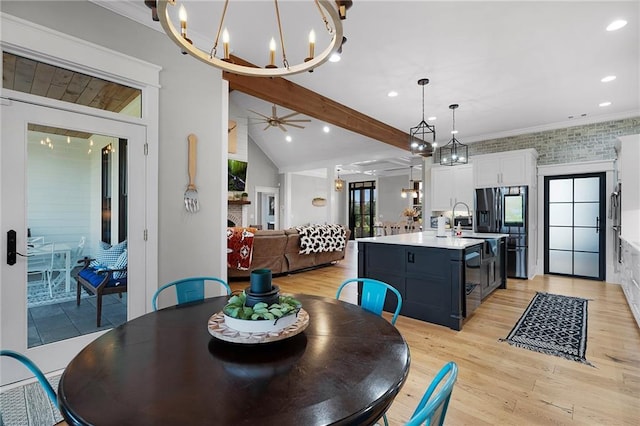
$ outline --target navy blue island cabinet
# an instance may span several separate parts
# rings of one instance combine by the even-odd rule
[[[486,296],[486,265],[482,263],[484,241],[470,238],[442,238],[405,234],[406,236],[389,236],[358,239],[358,276],[372,278],[388,283],[398,289],[403,299],[401,315],[445,326],[458,331],[462,329],[463,323]],[[395,308],[395,296],[388,295],[384,310],[392,312]],[[506,280],[503,276],[496,280],[496,287],[505,288]]]

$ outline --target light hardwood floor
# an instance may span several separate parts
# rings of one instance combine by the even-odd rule
[[[532,280],[508,280],[507,290],[497,290],[485,300],[459,332],[443,327],[400,316],[396,325],[407,341],[411,352],[411,366],[408,378],[387,414],[390,425],[402,425],[407,421],[432,378],[445,363],[453,359],[459,366],[459,374],[445,422],[449,425],[537,425],[564,424],[587,425],[640,425],[640,331],[634,321],[620,287],[614,284],[550,276],[537,276]],[[537,291],[591,299],[588,305],[588,336],[586,357],[595,367],[515,347],[497,340],[507,336]],[[357,261],[355,245],[351,242],[345,259],[337,265],[275,278],[274,282],[283,292],[314,294],[333,298],[340,283],[345,279],[357,276]],[[231,282],[233,290],[248,287],[248,281]],[[352,292],[343,293],[342,299],[355,302],[357,296]]]

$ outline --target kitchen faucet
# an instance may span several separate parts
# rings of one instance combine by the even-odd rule
[[[471,214],[469,206],[465,203],[460,201],[455,203],[452,209],[452,218],[451,223],[452,233],[455,234],[455,213],[456,207],[460,204],[464,205],[465,206],[467,210],[468,216],[471,221]]]

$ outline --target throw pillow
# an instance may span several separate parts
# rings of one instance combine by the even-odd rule
[[[112,246],[106,243],[101,242],[99,246],[98,253],[95,258],[90,264],[89,266],[95,269],[107,269],[111,265],[117,261],[119,256],[122,254],[125,248],[121,243],[115,246]]]
[[[128,261],[128,254],[126,248],[114,263],[109,266],[109,269],[113,270],[122,269],[126,269]],[[127,270],[119,272],[114,272],[113,278],[120,279],[126,277]]]

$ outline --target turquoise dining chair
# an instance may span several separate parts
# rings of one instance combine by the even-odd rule
[[[360,306],[364,309],[381,317],[388,290],[392,292],[396,295],[397,301],[396,308],[390,323],[394,326],[402,306],[402,297],[398,290],[394,287],[384,282],[375,279],[367,278],[352,278],[343,282],[338,289],[336,295],[336,299],[340,299],[341,292],[345,286],[355,282],[362,282],[362,289]],[[385,426],[388,426],[388,421],[385,413],[382,418],[384,422]]]
[[[175,287],[177,302],[178,305],[185,303],[196,301],[204,299],[205,282],[211,281],[216,282],[225,289],[227,295],[231,295],[232,291],[229,285],[222,279],[214,277],[190,277],[171,282],[164,285],[157,290],[153,296],[152,301],[152,306],[154,311],[158,311],[157,304],[157,300],[160,293],[164,290],[170,287]]]
[[[36,364],[23,354],[10,350],[0,350],[0,356],[4,356],[15,359],[20,362],[33,373],[45,392],[54,407],[59,410],[59,408],[57,396],[53,388],[41,370]],[[55,425],[66,425],[66,422],[62,421]]]
[[[458,369],[456,362],[448,362],[438,373],[429,386],[406,426],[431,425],[441,426],[444,422],[445,417],[455,382],[457,381]],[[446,380],[438,392],[434,394],[434,392],[445,378],[446,376]]]
[[[394,326],[402,306],[402,296],[396,288],[384,282],[369,278],[352,278],[343,282],[338,289],[336,295],[336,299],[339,299],[342,291],[345,286],[354,282],[362,282],[362,290],[360,306],[364,309],[378,315],[382,315],[382,313],[386,297],[388,291],[392,292],[396,295],[397,301],[396,308],[391,321]]]

